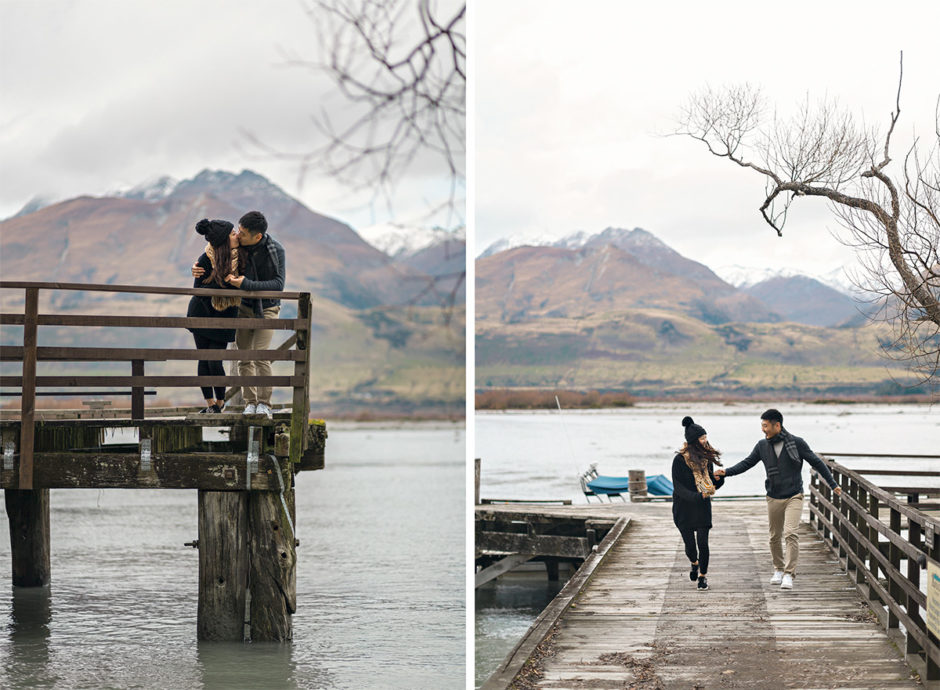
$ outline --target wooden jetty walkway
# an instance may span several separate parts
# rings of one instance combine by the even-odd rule
[[[688,576],[688,564],[667,502],[543,507],[538,511],[553,518],[617,522],[482,688],[886,688],[940,687],[940,649],[922,620],[926,599],[920,587],[921,568],[940,559],[940,521],[868,483],[863,477],[835,463],[830,464],[845,493],[837,499],[815,478],[800,528],[801,553],[793,591],[772,585],[765,500],[719,501],[714,505],[708,592],[699,592]],[[534,506],[499,505],[502,521],[534,511]],[[495,506],[477,506],[478,522],[491,517]]]
[[[296,538],[293,477],[300,470],[324,467],[325,424],[309,420],[311,304],[309,292],[243,292],[243,297],[277,297],[285,303],[296,302],[296,317],[271,320],[173,317],[167,316],[56,313],[54,304],[73,301],[62,294],[126,293],[152,307],[145,296],[232,295],[226,290],[0,281],[3,309],[0,325],[22,327],[22,345],[0,345],[0,363],[22,366],[19,375],[0,375],[4,395],[20,397],[20,410],[0,417],[0,476],[10,528],[13,586],[42,587],[51,581],[49,513],[50,488],[168,488],[197,490],[199,569],[198,637],[202,640],[291,640],[291,616],[296,608]],[[39,327],[114,329],[259,328],[293,332],[281,347],[269,350],[198,350],[194,348],[70,347],[40,343]],[[187,414],[181,409],[147,410],[144,401],[149,388],[247,385],[291,388],[291,406],[276,410],[272,418],[234,414]],[[145,374],[145,363],[206,360],[291,362],[294,373],[284,376],[173,376]],[[37,411],[37,395],[130,396],[130,407],[123,410],[56,412]],[[60,373],[73,362],[102,366],[129,365],[130,374]],[[106,433],[117,429],[131,430],[135,439],[131,443],[104,444]],[[222,427],[228,436],[218,440],[203,437],[203,429]],[[38,369],[53,362],[56,372],[48,375]],[[179,312],[185,314],[186,302],[178,300]],[[22,304],[20,314],[7,311]]]

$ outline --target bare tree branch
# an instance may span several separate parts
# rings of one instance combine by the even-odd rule
[[[681,113],[677,133],[702,142],[713,156],[723,157],[763,175],[767,181],[765,198],[759,210],[766,223],[781,237],[790,205],[799,197],[824,197],[848,234],[841,241],[857,249],[867,280],[859,281],[881,305],[875,317],[893,325],[893,339],[882,343],[883,350],[890,356],[908,361],[910,366],[925,381],[937,376],[940,359],[940,110],[940,98],[936,107],[935,139],[928,150],[919,138],[905,156],[900,184],[889,173],[891,139],[901,112],[900,101],[903,70],[902,54],[895,108],[883,139],[857,126],[852,116],[828,101],[812,106],[807,99],[792,119],[764,121],[761,93],[749,86],[728,88],[717,93],[709,89],[692,95]]]

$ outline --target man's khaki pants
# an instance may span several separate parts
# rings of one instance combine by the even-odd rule
[[[236,347],[240,350],[269,350],[273,338],[274,330],[248,329],[238,329],[236,333]],[[262,403],[270,406],[272,391],[271,386],[242,386],[242,394],[246,405]],[[238,363],[238,371],[240,376],[271,376],[271,365],[269,361],[240,361]],[[267,319],[277,319],[280,310],[279,306],[263,308],[263,317]],[[252,310],[242,304],[239,309],[239,318],[257,318]]]
[[[778,499],[767,497],[767,501],[769,524],[769,542],[774,568],[792,576],[795,575],[799,553],[799,542],[798,531],[803,505],[803,494],[801,493],[786,499]],[[785,541],[785,553],[783,543]]]

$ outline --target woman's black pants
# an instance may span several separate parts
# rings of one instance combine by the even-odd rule
[[[205,361],[199,360],[196,373],[200,376],[225,376],[222,360]],[[197,349],[227,349],[228,343],[212,340],[193,333],[195,344]],[[225,386],[208,387],[204,386],[201,389],[204,399],[208,399],[224,400],[225,392]]]
[[[709,557],[708,534],[710,528],[705,527],[696,530],[689,528],[680,529],[680,533],[683,539],[685,547],[685,552],[691,563],[692,562],[698,561],[700,574],[706,574],[708,570]]]

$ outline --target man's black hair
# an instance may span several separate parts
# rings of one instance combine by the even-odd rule
[[[267,223],[266,219],[262,213],[258,211],[250,211],[242,216],[239,221],[240,225],[254,235],[266,233],[267,228]]]
[[[778,410],[771,408],[766,411],[761,415],[761,419],[782,424],[783,420],[783,416]]]

